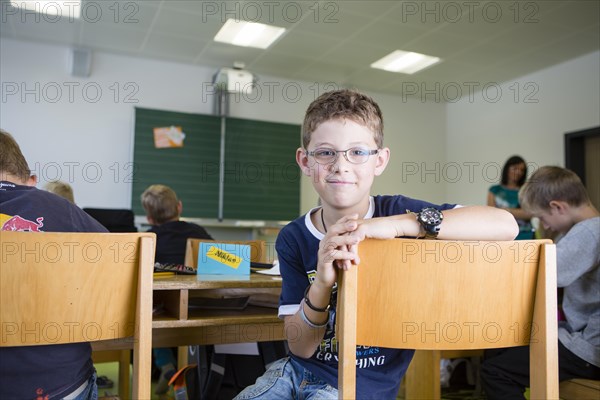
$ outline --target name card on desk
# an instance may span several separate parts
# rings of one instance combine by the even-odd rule
[[[250,259],[251,249],[249,245],[225,243],[215,243],[201,242],[198,254],[198,274],[239,275],[250,275]]]

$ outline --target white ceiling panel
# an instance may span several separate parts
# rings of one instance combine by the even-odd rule
[[[162,56],[166,55],[174,60],[190,63],[199,55],[208,42],[174,35],[165,34],[157,32],[150,33],[150,35],[144,45],[142,53],[148,56]]]
[[[326,36],[305,32],[294,32],[294,34],[285,35],[269,48],[269,52],[276,54],[296,56],[301,55],[309,59],[322,57],[336,47],[340,42],[339,40]]]
[[[481,1],[469,2],[421,1],[415,2],[354,0],[292,1],[255,1],[133,0],[97,1],[83,0],[84,17],[80,20],[70,20],[66,14],[59,19],[30,13],[24,14],[10,6],[7,0],[0,0],[3,13],[0,23],[0,36],[8,38],[82,46],[91,49],[215,67],[231,67],[236,61],[245,63],[247,69],[259,76],[267,74],[291,80],[300,79],[312,82],[334,82],[338,86],[354,86],[367,90],[378,90],[401,95],[406,86],[415,83],[431,86],[474,81],[482,83],[509,81],[547,67],[600,49],[600,0],[549,1]],[[260,22],[285,27],[288,31],[266,50],[246,48],[214,42],[213,37],[228,18]],[[441,63],[413,75],[406,75],[374,70],[369,67],[372,62],[397,49],[421,52],[443,58]]]
[[[331,11],[328,13],[323,11],[321,15],[315,17],[309,16],[298,23],[293,27],[294,31],[301,31],[314,33],[342,40],[354,35],[363,28],[366,19],[362,16],[341,11]],[[329,5],[326,1],[325,6]],[[336,4],[332,2],[331,4]]]
[[[194,62],[203,65],[218,65],[222,67],[232,67],[234,62],[244,62],[247,66],[255,60],[265,54],[264,52],[259,49],[251,48],[245,48],[226,44],[217,42],[209,42],[199,55],[195,58]]]
[[[401,46],[427,34],[427,30],[419,26],[417,27],[380,20],[369,25],[354,36],[352,41],[355,41],[389,49],[388,53],[401,48]]]
[[[600,1],[592,0],[588,1],[556,2],[559,3],[564,3],[559,6],[554,7],[546,12],[541,13],[540,19],[545,20],[557,25],[562,25],[569,28],[574,29],[598,25],[598,20],[600,13]]]
[[[125,29],[120,27],[107,30],[95,25],[87,25],[83,31],[82,38],[80,44],[86,47],[108,51],[114,51],[123,54],[128,54],[137,55],[145,39],[146,35],[144,31]]]
[[[199,39],[212,39],[216,34],[222,25],[217,19],[205,17],[201,15],[168,8],[162,7],[152,30],[161,33],[166,33],[179,35]]]

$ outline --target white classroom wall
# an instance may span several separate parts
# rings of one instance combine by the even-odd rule
[[[464,98],[447,106],[446,196],[454,201],[464,204],[485,204],[488,187],[498,182],[500,170],[508,157],[515,154],[521,155],[529,164],[529,173],[544,165],[564,165],[564,134],[600,125],[600,52],[594,52],[507,82],[500,85],[501,97],[497,96],[491,86],[487,99],[480,95],[475,96],[473,101]]]
[[[40,187],[49,179],[62,179],[73,184],[77,204],[83,207],[129,208],[131,204],[131,186],[128,181],[132,168],[133,110],[135,106],[165,110],[209,114],[213,113],[212,76],[217,69],[99,52],[94,52],[92,75],[86,79],[71,77],[67,69],[68,47],[5,39],[0,39],[0,76],[2,83],[0,114],[1,127],[15,135],[32,168],[41,178]],[[485,95],[478,93],[453,103],[420,98],[408,99],[387,94],[369,92],[381,105],[385,119],[385,145],[392,149],[392,159],[384,175],[376,180],[373,193],[399,193],[436,202],[450,201],[465,204],[483,204],[487,187],[496,180],[497,171],[508,156],[518,153],[535,165],[564,163],[563,133],[600,125],[599,96],[599,51],[499,85],[490,85]],[[230,115],[236,117],[299,124],[310,101],[325,90],[326,85],[313,82],[297,82],[259,75],[260,94],[231,99]],[[317,199],[307,179],[303,179],[301,189],[301,213],[316,205]]]
[[[81,207],[129,208],[131,204],[132,141],[134,107],[207,114],[213,113],[212,76],[217,69],[99,52],[94,52],[91,76],[86,79],[71,77],[67,68],[69,47],[5,39],[1,39],[0,74],[2,85],[1,126],[15,136],[32,168],[40,178],[39,188],[48,180],[61,179],[70,182],[74,188],[76,201]],[[445,105],[421,102],[384,94],[370,93],[382,107],[386,121],[385,144],[392,149],[393,156],[387,171],[375,182],[374,193],[404,193],[411,196],[438,201],[444,200],[444,187],[439,185],[404,184],[400,176],[406,160],[412,163],[425,158],[433,162],[443,162],[445,155]],[[230,98],[230,116],[243,118],[300,124],[308,104],[328,86],[311,82],[295,82],[259,75],[260,94]],[[301,212],[315,206],[318,200],[307,179],[303,179],[301,189]],[[436,143],[435,147],[423,146],[421,142]]]

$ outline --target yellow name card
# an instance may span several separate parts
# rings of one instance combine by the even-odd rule
[[[201,242],[198,254],[198,274],[203,275],[208,275],[212,274],[221,275],[250,275],[250,263],[249,259],[250,249],[250,245],[212,242]]]
[[[234,269],[237,269],[240,265],[243,259],[240,257],[228,252],[218,248],[214,246],[210,246],[206,254],[207,257]]]

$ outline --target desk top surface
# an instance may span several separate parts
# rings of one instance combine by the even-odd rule
[[[153,290],[170,290],[193,289],[210,289],[233,288],[281,288],[282,282],[280,276],[270,276],[256,273],[252,273],[248,276],[220,275],[177,275],[155,278],[153,282]]]

